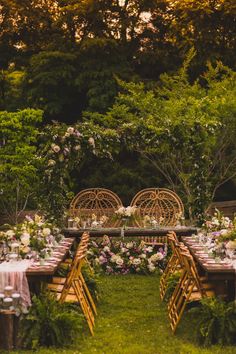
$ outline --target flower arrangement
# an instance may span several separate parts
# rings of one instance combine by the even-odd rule
[[[160,226],[160,224],[161,226],[164,220],[164,217],[160,216],[158,220],[153,216],[145,215],[143,219],[143,223],[145,227],[150,226],[154,228],[156,228]]]
[[[125,226],[126,226],[128,222],[132,222],[134,219],[137,208],[136,206],[131,206],[123,207],[123,206],[121,207],[115,211],[115,217],[123,221],[124,225]]]
[[[130,273],[147,274],[158,272],[164,268],[166,257],[165,251],[161,248],[157,250],[153,246],[148,246],[142,241],[138,243],[135,241],[128,242],[114,241],[106,235],[101,242],[92,241],[88,253],[88,258],[95,266],[99,266],[107,274],[126,274]]]
[[[224,216],[222,212],[221,212],[217,209],[215,209],[214,215],[210,218],[212,219],[207,220],[203,223],[202,227],[208,231],[206,232],[219,231],[223,230],[232,229],[233,227],[233,221],[230,220],[230,218]]]
[[[215,240],[214,246],[212,247],[212,251],[213,255],[218,256],[222,258],[227,255],[231,255],[233,257],[236,250],[236,217],[232,220],[229,218],[224,216],[217,208],[214,214],[211,219],[204,222],[203,227],[207,233],[209,237]]]
[[[8,230],[0,232],[0,240],[4,246],[9,249],[18,249],[21,257],[24,258],[28,257],[32,252],[36,252],[41,258],[45,258],[50,252],[51,247],[57,243],[63,236],[60,232],[60,230],[51,223],[44,220],[42,216],[35,215],[33,220],[30,216],[26,216],[26,217],[24,222],[8,229]]]

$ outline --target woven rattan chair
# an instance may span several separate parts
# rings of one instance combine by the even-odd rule
[[[89,219],[91,220],[93,214],[96,215],[97,221],[98,221],[104,216],[108,219],[103,223],[103,227],[114,227],[119,225],[119,220],[114,218],[115,212],[118,209],[123,205],[119,197],[113,192],[107,189],[101,188],[92,188],[90,189],[83,190],[76,195],[72,201],[70,205],[70,215],[75,217],[76,216],[85,221]]]
[[[155,219],[158,224],[162,226],[175,226],[178,222],[180,217],[184,215],[184,209],[183,204],[181,200],[176,193],[170,190],[161,188],[149,188],[142,190],[135,195],[131,203],[131,206],[136,206],[137,208],[135,218],[135,222],[137,226],[141,227],[145,226],[145,215],[152,219]]]

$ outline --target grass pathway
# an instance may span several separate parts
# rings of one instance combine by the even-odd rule
[[[36,353],[43,354],[61,353],[72,354],[90,354],[94,353],[105,354],[191,354],[207,354],[211,353],[218,354],[236,354],[236,347],[222,347],[215,346],[210,349],[203,349],[198,347],[194,342],[194,321],[185,315],[175,337],[171,332],[167,318],[166,305],[160,302],[158,288],[159,279],[155,276],[148,276],[128,275],[126,276],[105,276],[101,277],[102,299],[98,309],[98,315],[96,322],[95,336],[91,337],[87,332],[79,336],[78,343],[74,349],[60,350],[53,349],[49,350],[40,350]]]

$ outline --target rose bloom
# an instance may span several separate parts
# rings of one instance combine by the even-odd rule
[[[93,137],[91,137],[88,139],[88,143],[92,146],[95,147],[95,141]]]
[[[164,257],[162,253],[158,252],[157,253],[151,256],[149,260],[151,261],[149,262],[153,262],[156,263],[154,262],[159,261],[163,259]]]
[[[51,146],[53,151],[57,153],[58,152],[61,150],[59,146],[55,144],[52,144]]]
[[[112,263],[116,263],[117,259],[120,258],[120,257],[114,254],[115,255],[112,255],[111,259],[110,259]]]
[[[141,258],[145,259],[147,257],[146,254],[145,255],[144,253],[140,255],[140,259]]]
[[[133,242],[130,242],[126,244],[126,247],[129,249],[133,248],[134,245]]]
[[[109,252],[110,250],[111,249],[107,246],[106,245],[103,249],[104,252]]]
[[[72,127],[68,127],[67,131],[69,134],[73,134],[74,132],[74,128]]]
[[[141,264],[141,260],[138,258],[134,258],[132,262],[134,265],[140,265]]]
[[[122,266],[124,262],[122,258],[119,257],[116,261],[116,264],[120,266]]]

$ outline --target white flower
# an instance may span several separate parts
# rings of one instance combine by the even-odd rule
[[[88,143],[93,147],[95,147],[95,141],[93,137],[91,137],[88,139]]]
[[[123,247],[121,249],[121,253],[125,253],[129,250],[127,248]]]
[[[22,234],[20,238],[21,242],[24,246],[29,246],[30,242],[30,234],[25,232],[25,233]]]
[[[155,266],[151,263],[149,264],[147,265],[149,266],[147,266],[150,272],[154,272],[155,270]]]
[[[107,246],[106,245],[103,249],[104,252],[109,252],[110,250],[111,249]]]
[[[69,131],[68,133],[67,131],[64,136],[65,137],[69,137],[70,135]]]
[[[76,145],[75,147],[74,145],[74,150],[77,151],[78,151],[82,148],[81,147],[80,145]]]
[[[146,251],[149,253],[153,252],[153,247],[150,246],[146,248]]]
[[[126,247],[129,249],[133,248],[134,245],[133,242],[130,242],[126,244]]]
[[[52,159],[51,158],[48,162],[48,166],[54,166],[56,163],[56,161]]]
[[[44,236],[48,236],[52,233],[51,232],[50,228],[43,228],[42,233]]]
[[[145,259],[146,257],[146,253],[145,255],[144,253],[140,255],[140,258]]]
[[[51,147],[53,151],[57,153],[58,152],[61,150],[59,146],[55,144],[52,144]]]
[[[111,259],[110,259],[112,263],[116,263],[117,259],[121,258],[120,257],[116,255],[112,255]]]
[[[68,127],[67,131],[69,134],[73,134],[74,132],[74,128],[72,127]]]
[[[15,234],[13,230],[9,230],[7,231],[6,231],[5,235],[10,238],[14,236]]]
[[[119,209],[115,211],[116,214],[123,215],[125,214],[125,207],[120,207]]]
[[[164,257],[162,253],[161,252],[157,252],[157,253],[152,255],[149,259],[149,261],[154,263],[163,259]]]
[[[116,264],[120,266],[123,265],[124,262],[122,258],[119,257],[116,261]]]
[[[141,260],[138,258],[134,258],[132,261],[132,262],[134,265],[138,265],[141,264]]]

